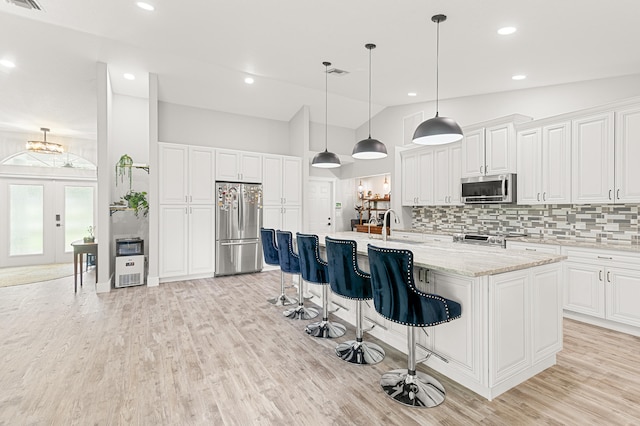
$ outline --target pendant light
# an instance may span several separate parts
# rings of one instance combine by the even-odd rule
[[[439,24],[448,18],[444,15],[440,14],[432,16],[431,20],[437,24],[436,79],[436,113],[435,117],[421,123],[414,132],[413,139],[413,143],[424,145],[439,145],[454,142],[462,139],[463,133],[456,121],[450,118],[439,116]]]
[[[25,146],[28,151],[39,153],[54,154],[60,154],[64,152],[62,145],[55,143],[47,141],[46,134],[51,130],[48,128],[40,128],[40,130],[44,132],[44,141],[28,141]]]
[[[326,61],[322,63],[325,67],[325,151],[314,155],[311,166],[321,168],[336,168],[342,166],[339,157],[334,153],[328,152],[327,148],[328,138],[328,67],[332,64]]]
[[[387,157],[387,151],[385,146],[381,141],[371,138],[371,50],[376,48],[376,45],[370,43],[365,45],[365,48],[369,50],[369,123],[368,121],[369,129],[369,137],[360,141],[355,145],[351,156],[358,159],[379,159]]]

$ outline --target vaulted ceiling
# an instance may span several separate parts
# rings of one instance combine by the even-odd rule
[[[188,0],[182,1],[146,0],[156,8],[152,13],[138,8],[135,0],[38,0],[44,11],[27,10],[5,2],[0,2],[0,58],[14,61],[16,68],[0,67],[0,128],[36,130],[45,125],[69,135],[95,136],[96,61],[108,62],[115,93],[146,97],[148,71],[159,75],[159,98],[163,101],[266,118],[288,121],[303,105],[310,105],[312,121],[324,121],[324,60],[349,74],[329,77],[329,123],[354,129],[367,121],[369,55],[364,43],[374,42],[379,47],[372,52],[372,97],[374,114],[387,106],[434,100],[435,91],[436,24],[431,22],[431,15],[444,12],[449,19],[440,25],[440,97],[449,98],[640,73],[640,55],[636,45],[640,37],[640,3],[636,0],[539,0],[526,2],[509,0],[407,0],[397,1],[367,0],[327,0],[320,2],[305,0]],[[514,35],[498,36],[497,30],[507,25],[517,27]],[[122,78],[125,71],[136,75],[134,82]],[[526,74],[526,80],[513,81],[513,74]],[[251,86],[243,81],[248,75],[256,80]]]

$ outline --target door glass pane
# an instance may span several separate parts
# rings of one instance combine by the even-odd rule
[[[43,242],[44,220],[43,196],[44,192],[42,185],[9,185],[10,223],[10,256],[42,254],[44,246]]]
[[[70,244],[75,241],[83,238],[89,236],[88,227],[94,225],[93,221],[94,191],[92,187],[84,187],[65,186],[65,218],[64,222],[65,226],[65,251],[70,252],[73,250]]]

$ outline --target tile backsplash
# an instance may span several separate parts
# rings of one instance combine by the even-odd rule
[[[640,244],[638,218],[639,204],[615,205],[543,205],[537,206],[497,204],[495,205],[478,205],[421,207],[412,209],[412,228],[425,232],[434,231],[497,234],[525,234],[542,238],[550,238],[591,242],[603,242],[633,245]]]

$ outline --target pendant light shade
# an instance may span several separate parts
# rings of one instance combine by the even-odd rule
[[[351,156],[358,159],[379,159],[387,157],[387,153],[386,146],[379,140],[371,138],[371,50],[377,47],[375,46],[377,45],[369,43],[364,46],[369,50],[369,122],[368,120],[369,128],[369,137],[360,141],[355,145]]]
[[[439,24],[447,19],[445,15],[440,14],[432,17],[431,20],[437,24],[437,39],[436,78],[436,113],[435,117],[421,123],[415,131],[413,137],[413,142],[417,144],[426,145],[440,145],[458,141],[463,138],[463,133],[456,121],[450,118],[439,116]]]
[[[341,162],[337,154],[327,151],[328,135],[328,71],[328,67],[332,64],[326,61],[322,63],[325,67],[325,151],[317,154],[314,156],[311,166],[319,168],[336,168],[341,166]]]

